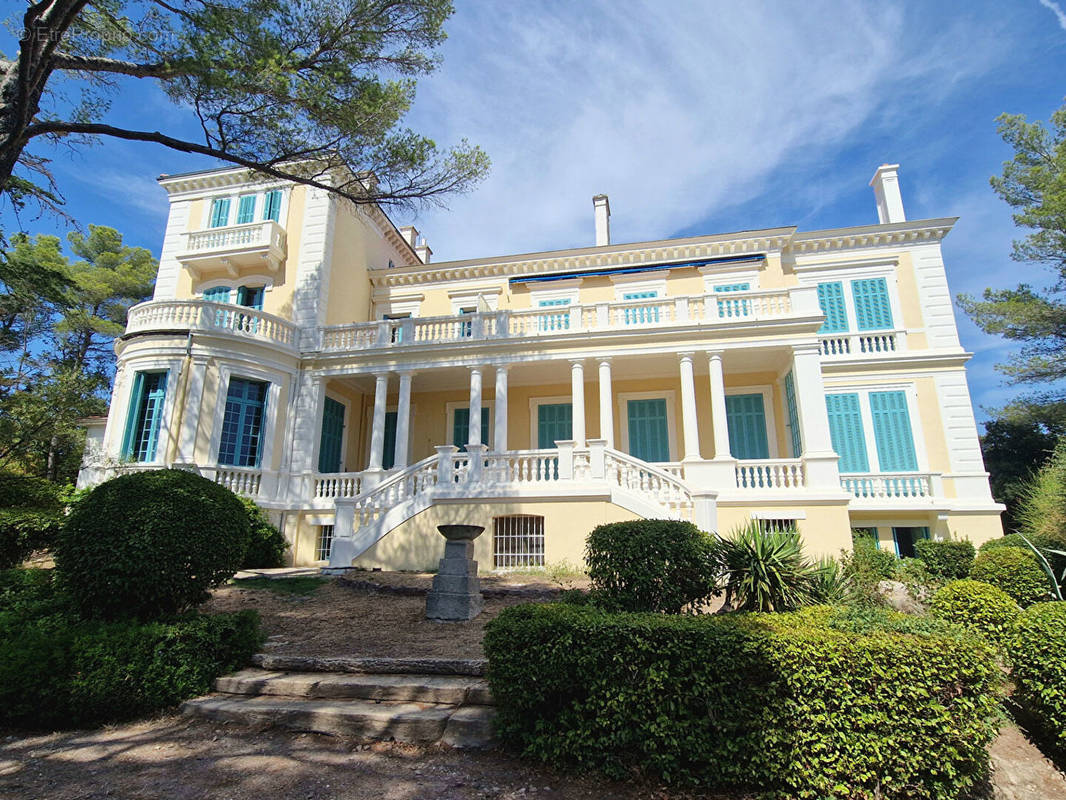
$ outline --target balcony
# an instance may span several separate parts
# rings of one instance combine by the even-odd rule
[[[502,339],[559,337],[609,331],[617,332],[694,327],[739,327],[767,321],[783,321],[821,316],[814,287],[798,288],[660,298],[521,310],[505,310],[462,315],[402,319],[324,327],[319,330],[322,352],[341,352],[355,350],[399,348]]]
[[[944,497],[943,479],[941,473],[845,473],[841,475],[842,488],[853,495],[855,499],[851,505],[856,508],[930,507],[940,498]]]
[[[272,314],[242,306],[198,300],[151,301],[135,305],[128,311],[126,333],[189,331],[223,335],[241,339],[248,339],[278,345],[293,350],[297,348],[297,329],[293,324]]]
[[[234,279],[243,273],[264,268],[271,272],[276,272],[286,257],[287,251],[285,230],[277,223],[271,220],[261,222],[209,229],[185,233],[183,245],[176,258],[199,278],[205,273],[221,271]]]
[[[893,354],[906,349],[906,333],[902,330],[887,330],[858,333],[824,334],[819,337],[822,356],[828,360],[832,360]]]

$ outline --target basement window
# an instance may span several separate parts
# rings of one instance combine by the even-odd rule
[[[494,517],[493,543],[493,566],[497,569],[511,569],[544,566],[544,517],[533,515],[514,515]]]
[[[334,525],[319,525],[318,535],[316,551],[316,560],[321,561],[329,561],[331,554],[334,532]]]
[[[758,519],[761,530],[765,533],[797,533],[797,521],[794,519],[768,519]]]

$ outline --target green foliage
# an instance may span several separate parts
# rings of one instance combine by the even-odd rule
[[[132,719],[172,708],[186,698],[209,692],[214,678],[245,665],[263,642],[255,612],[208,616],[193,614],[166,623],[106,622],[87,621],[58,614],[36,617],[11,611],[0,611],[0,725],[38,729],[70,728]]]
[[[1039,546],[1066,549],[1066,438],[1062,438],[1056,446],[1052,455],[1024,487],[1018,515],[1021,521],[1020,532]]]
[[[1025,238],[1014,243],[1013,260],[1043,264],[1055,275],[1051,288],[1046,291],[1024,283],[1015,289],[985,290],[981,301],[965,296],[959,298],[960,305],[983,331],[1024,343],[1018,355],[998,367],[1013,382],[1056,387],[1034,400],[1059,405],[1066,399],[1057,383],[1066,375],[1066,361],[1060,356],[1066,348],[1066,302],[1062,299],[1066,288],[1066,115],[1065,106],[1054,112],[1048,127],[1039,122],[1028,123],[1023,115],[1001,115],[998,120],[1000,136],[1014,149],[1014,157],[1005,163],[1002,175],[991,179],[993,188],[1015,211],[1013,217],[1016,224],[1031,231]]]
[[[257,569],[281,567],[285,562],[285,553],[289,546],[280,530],[271,523],[265,512],[252,500],[241,497],[247,515],[251,532],[249,545],[241,565],[243,569]]]
[[[620,611],[651,611],[679,614],[685,607],[704,603],[715,591],[717,574],[712,537],[688,522],[652,519],[599,525],[587,536],[585,557],[595,603],[606,609]]]
[[[1049,581],[1037,558],[1032,552],[1013,547],[1003,547],[982,552],[976,559],[970,573],[970,579],[991,584],[1000,588],[1023,607],[1049,598]]]
[[[57,511],[61,510],[64,504],[67,492],[65,488],[45,479],[9,472],[0,471],[0,509],[49,509]]]
[[[279,594],[300,595],[309,595],[317,591],[320,587],[328,582],[327,578],[312,576],[296,576],[298,577],[278,578],[259,577],[236,579],[231,582],[237,588],[245,589],[268,590]]]
[[[841,558],[845,571],[857,585],[864,587],[875,587],[882,580],[894,579],[897,566],[897,558],[893,553],[880,549],[872,542],[867,539],[859,538],[854,541],[853,551],[844,551]]]
[[[842,563],[830,557],[824,557],[815,562],[809,576],[808,590],[811,602],[818,604],[835,605],[853,602],[856,598],[856,585]]]
[[[781,532],[765,531],[757,521],[752,521],[716,543],[717,556],[725,571],[726,605],[734,601],[738,610],[757,611],[789,611],[811,601],[811,581],[816,568],[805,558],[799,533],[792,531]]]
[[[159,470],[124,475],[99,485],[75,505],[58,540],[55,557],[60,576],[81,612],[90,617],[151,619],[180,612],[206,598],[207,590],[231,577],[239,567],[250,537],[247,514],[235,495],[211,481],[181,470]]]
[[[970,541],[952,541],[920,540],[915,543],[917,557],[924,563],[927,570],[933,577],[950,580],[962,579],[968,576],[975,559],[975,548]]]
[[[1007,650],[1012,666],[1012,675],[1015,685],[1012,700],[1023,708],[1036,722],[1043,741],[1049,744],[1052,752],[1061,759],[1066,757],[1066,603],[1038,603],[1025,610],[1017,623],[1015,636],[1007,642]]]
[[[1014,533],[991,539],[983,543],[978,549],[978,553],[982,553],[993,550],[1013,547],[1028,550],[1029,548],[1022,536],[1018,534]]]
[[[935,593],[930,603],[929,612],[933,616],[978,632],[996,644],[1003,644],[1011,635],[1020,611],[1014,600],[1000,588],[980,581],[967,579],[950,582]]]
[[[51,511],[16,509],[0,509],[0,570],[16,566],[30,556],[34,551],[48,549],[53,546],[60,532],[64,519],[60,512]]]
[[[985,466],[989,473],[989,480],[993,498],[1007,506],[1003,516],[1004,527],[1008,530],[1014,530],[1020,525],[1019,512],[1025,486],[1030,480],[1035,469],[1047,460],[1055,446],[1056,436],[1045,421],[1027,417],[1019,418],[1005,413],[985,423],[985,432],[981,439],[981,448]]]
[[[823,607],[798,613],[677,616],[607,613],[591,608],[557,604],[509,607],[488,625],[484,645],[489,661],[488,677],[497,705],[501,740],[526,756],[550,763],[597,769],[616,779],[639,773],[702,790],[750,791],[775,798],[959,798],[987,772],[987,747],[998,730],[1000,676],[991,650],[983,641],[954,632],[911,629],[898,616],[849,622]],[[832,626],[830,618],[862,629],[862,634]]]

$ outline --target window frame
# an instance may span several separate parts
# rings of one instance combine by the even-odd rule
[[[279,418],[285,424],[287,417],[281,398],[283,385],[291,387],[295,376],[292,372],[254,367],[241,364],[224,364],[219,365],[216,403],[212,421],[209,463],[227,469],[256,469],[265,472],[274,470],[275,442],[277,436]],[[262,447],[258,467],[234,467],[219,464],[219,455],[225,408],[231,378],[267,382],[268,386],[266,395],[262,439]],[[317,463],[317,441],[314,455]]]
[[[763,402],[765,421],[767,429],[768,459],[777,459],[781,457],[777,433],[777,412],[774,400],[774,389],[773,385],[760,384],[756,385],[736,386],[727,386],[725,393],[725,397],[759,393],[763,395]],[[733,459],[738,457],[732,453],[732,447],[730,447],[730,454]]]
[[[857,394],[862,422],[870,474],[921,474],[931,472],[923,427],[919,407],[916,384],[912,383],[870,384],[859,386],[852,384],[837,384],[827,382],[824,387],[824,395]],[[906,400],[917,467],[915,471],[885,472],[881,469],[869,396],[871,392],[891,392],[902,391]],[[840,473],[844,475],[867,473]]]
[[[491,541],[493,569],[502,571],[534,568],[546,566],[546,519],[544,515],[530,514],[505,514],[492,517],[492,530]],[[525,546],[526,553],[520,556],[516,553],[499,553],[497,546],[498,541],[501,537],[500,530],[500,522],[505,520],[510,521],[524,520],[539,521],[539,533],[531,535],[527,532],[524,537],[535,541],[539,539],[539,553],[536,547]],[[508,557],[513,558],[521,557],[528,559],[523,563],[499,564]],[[539,563],[529,563],[530,558],[534,562],[539,559]]]
[[[677,392],[671,388],[662,390],[637,392],[625,392],[616,394],[616,419],[621,427],[619,440],[622,446],[622,453],[631,454],[631,448],[629,436],[628,413],[628,401],[633,400],[664,399],[666,403],[666,409],[668,436],[668,447],[669,461],[660,463],[676,463],[680,460],[679,455],[680,449],[678,439],[677,412]]]
[[[842,286],[847,330],[819,332],[819,336],[826,338],[837,336],[872,334],[906,330],[900,298],[898,273],[899,263],[897,259],[886,260],[880,259],[873,263],[834,264],[831,269],[808,265],[799,265],[796,269],[800,286],[816,287],[821,283],[841,282]],[[859,330],[852,280],[866,280],[884,277],[893,324],[891,328],[868,330]]]
[[[161,440],[165,438],[169,444],[157,447],[155,461],[137,463],[154,464],[165,463],[165,454],[170,442],[176,440],[180,435],[180,431],[174,431],[171,426],[178,392],[169,390],[172,383],[172,376],[181,376],[183,358],[153,358],[132,360],[121,367],[117,374],[112,397],[121,399],[120,415],[109,414],[104,436],[105,442],[105,452],[112,458],[120,462],[124,460],[123,449],[126,426],[126,421],[129,417],[136,372],[168,372],[168,390],[164,399],[162,416],[159,435]]]

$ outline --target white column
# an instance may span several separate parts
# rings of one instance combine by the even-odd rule
[[[372,423],[370,457],[368,467],[368,471],[382,470],[382,458],[383,454],[388,380],[388,374],[383,373],[375,375],[375,400]]]
[[[698,426],[694,379],[693,358],[693,353],[679,353],[682,406],[684,448],[684,460],[700,460]]]
[[[508,432],[508,366],[497,366],[495,374],[495,413],[494,450],[499,453],[507,452]]]
[[[821,360],[818,345],[812,344],[793,348],[793,371],[804,461],[808,487],[840,488],[838,458],[832,447],[821,368]]]
[[[397,468],[407,467],[409,444],[410,420],[410,403],[412,380],[412,372],[402,372],[399,376],[399,388],[397,412],[397,421],[393,465]]]
[[[480,445],[482,441],[481,420],[482,396],[482,367],[473,367],[470,373],[470,387],[468,441],[468,445]]]
[[[715,451],[714,455],[716,459],[732,457],[730,452],[729,443],[726,410],[724,379],[721,351],[708,351],[711,406]]]
[[[607,448],[614,448],[613,392],[612,387],[611,359],[600,359],[598,364],[599,378],[600,439],[604,441]]]
[[[572,438],[575,448],[584,450],[586,437],[585,422],[584,371],[583,360],[573,360],[571,364],[572,392]]]

